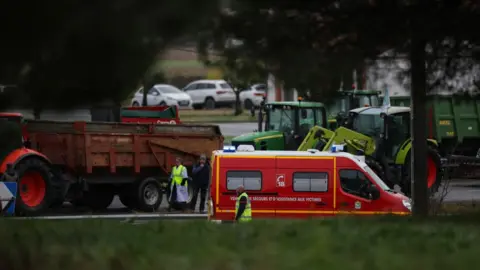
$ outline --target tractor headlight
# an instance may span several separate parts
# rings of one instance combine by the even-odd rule
[[[412,210],[411,201],[409,200],[402,200],[402,202],[405,208],[406,208],[410,211]]]

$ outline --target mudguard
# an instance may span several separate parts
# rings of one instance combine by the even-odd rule
[[[412,145],[411,139],[407,139],[399,148],[395,157],[395,164],[400,165],[404,165],[406,159],[409,152],[410,152]],[[438,142],[435,140],[431,139],[427,139],[427,144],[435,148],[438,148]]]
[[[4,173],[7,167],[7,164],[12,164],[14,168],[16,166],[15,165],[25,158],[34,156],[38,158],[40,158],[46,162],[46,163],[51,164],[50,160],[44,155],[43,154],[31,149],[25,148],[21,148],[13,151],[8,154],[1,163],[0,168],[0,173]]]

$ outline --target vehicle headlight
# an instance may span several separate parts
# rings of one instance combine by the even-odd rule
[[[412,210],[411,201],[409,200],[402,200],[402,202],[405,208],[406,208],[410,211]]]

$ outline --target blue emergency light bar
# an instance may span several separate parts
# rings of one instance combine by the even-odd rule
[[[225,145],[223,148],[223,152],[226,153],[232,153],[236,152],[236,150],[235,146],[231,145]]]

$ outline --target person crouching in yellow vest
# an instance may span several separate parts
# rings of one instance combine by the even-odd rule
[[[179,210],[186,211],[187,207],[187,203],[189,195],[188,192],[188,173],[186,167],[182,165],[182,160],[179,156],[176,159],[176,166],[173,167],[170,177],[170,189],[169,204],[168,211],[171,211],[172,207]]]
[[[244,186],[239,186],[236,191],[237,195],[237,199],[235,209],[235,222],[248,222],[252,220],[252,216],[251,203],[247,193],[246,194]]]

